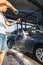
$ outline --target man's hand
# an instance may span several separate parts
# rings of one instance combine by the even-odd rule
[[[18,13],[17,9],[13,8],[13,12],[16,14],[18,14]]]
[[[19,17],[16,21],[18,22],[16,23],[20,23],[21,21],[21,19]]]

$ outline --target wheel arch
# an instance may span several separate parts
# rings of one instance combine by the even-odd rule
[[[41,43],[37,43],[39,44],[35,44],[33,50],[33,54],[34,52],[34,51],[37,47],[42,46],[43,48],[43,44]]]
[[[43,64],[43,62],[39,61],[39,60],[36,56],[36,52],[35,52],[38,47],[41,48],[39,47],[43,48],[43,44],[39,43],[41,44],[37,44],[34,46],[33,53],[35,57],[39,63]]]

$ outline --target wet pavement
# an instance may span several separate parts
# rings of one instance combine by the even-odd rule
[[[11,52],[5,56],[4,60],[3,65],[42,65],[40,64],[34,60],[30,58],[19,52],[15,50],[12,49],[8,51]]]
[[[3,64],[4,65],[22,65],[24,64],[20,64],[16,59],[19,59],[15,57],[14,59],[11,53],[10,55],[6,56],[5,57]]]

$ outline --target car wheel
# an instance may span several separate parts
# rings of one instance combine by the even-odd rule
[[[41,46],[37,46],[34,48],[34,52],[35,56],[40,63],[43,64],[43,45],[39,45]]]
[[[7,45],[10,50],[13,46],[12,41],[10,39],[8,42],[7,40]]]

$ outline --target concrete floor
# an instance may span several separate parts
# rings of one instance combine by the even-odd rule
[[[15,50],[11,49],[9,52],[11,52],[11,54],[8,55],[8,56],[5,56],[4,60],[3,65],[42,65],[37,62],[34,60]],[[13,54],[12,54],[13,53]]]

